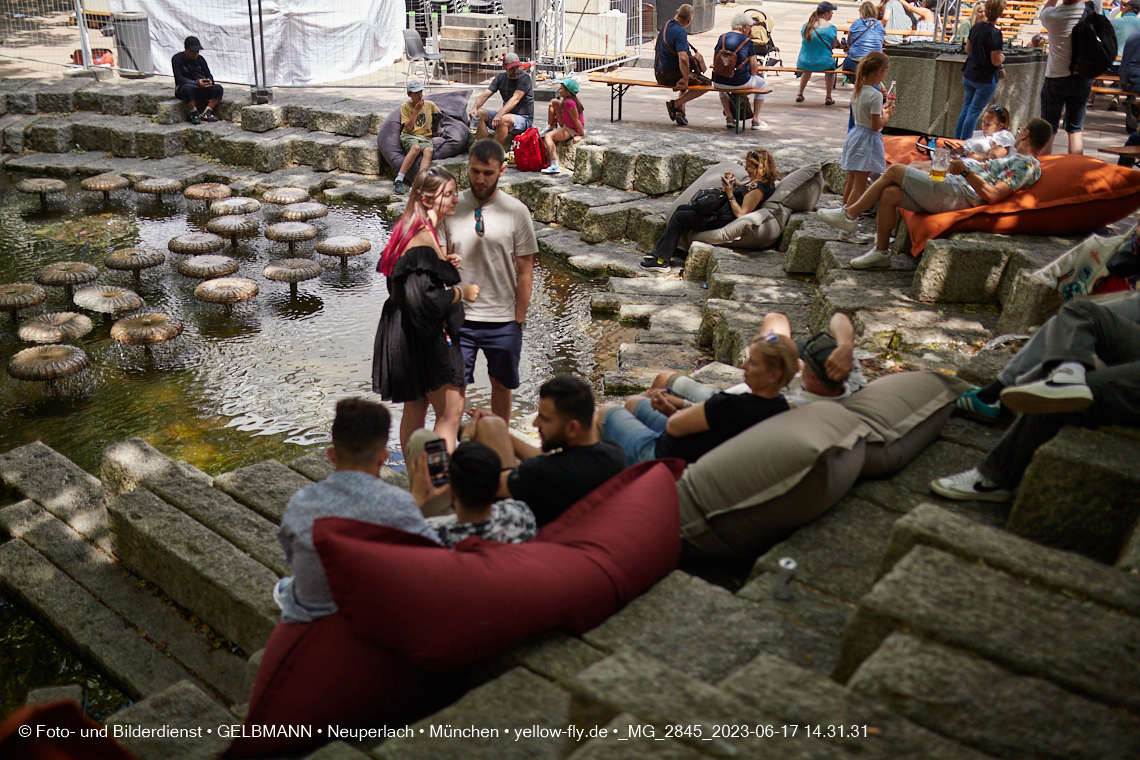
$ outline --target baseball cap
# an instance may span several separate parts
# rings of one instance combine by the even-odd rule
[[[406,91],[410,93],[418,92],[422,92],[424,90],[424,86],[422,82],[414,80],[407,82]]]
[[[514,52],[505,54],[503,61],[503,67],[508,70],[519,66],[523,65],[518,55]]]
[[[817,7],[817,12],[821,14],[838,10],[838,6],[835,5],[825,1],[820,3]]]
[[[197,52],[203,49],[199,39],[195,36],[188,36],[184,42],[184,49]]]
[[[566,88],[571,93],[575,95],[579,93],[580,87],[579,82],[572,78],[567,78],[560,81],[560,84]]]
[[[833,381],[828,377],[826,369],[826,361],[837,346],[836,340],[830,335],[826,333],[819,333],[814,336],[796,341],[796,345],[799,350],[799,356],[825,386],[835,389],[843,388],[843,383]]]

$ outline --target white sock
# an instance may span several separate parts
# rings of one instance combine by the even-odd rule
[[[1086,369],[1084,365],[1078,362],[1068,361],[1060,364],[1054,369],[1049,378],[1050,381],[1065,384],[1086,384]]]
[[[405,177],[404,173],[400,172],[401,173],[398,173],[395,179],[396,182],[402,182]]]

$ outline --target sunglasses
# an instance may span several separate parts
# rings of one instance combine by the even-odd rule
[[[482,207],[476,208],[474,213],[475,217],[475,232],[481,239],[485,233],[484,219],[483,218]]]
[[[761,336],[764,341],[768,343],[776,343],[779,339],[779,335],[773,331],[768,331]]]
[[[990,106],[989,110],[1001,116],[1005,116],[1007,112],[1006,109],[998,105],[993,105],[995,106]]]

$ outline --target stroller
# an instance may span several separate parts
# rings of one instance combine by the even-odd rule
[[[775,44],[773,37],[775,23],[773,18],[761,10],[755,9],[744,10],[744,14],[755,22],[751,28],[751,40],[761,66],[783,66],[779,49]]]

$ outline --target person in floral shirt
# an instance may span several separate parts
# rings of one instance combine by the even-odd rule
[[[876,247],[851,261],[852,267],[860,269],[890,265],[890,255],[888,250],[890,235],[897,223],[897,209],[903,209],[920,213],[943,213],[982,205],[999,203],[1014,193],[1031,185],[1040,178],[1041,170],[1037,157],[1051,141],[1053,131],[1049,124],[1040,118],[1034,118],[1018,131],[1014,151],[1004,157],[992,159],[972,169],[959,159],[950,160],[945,181],[933,181],[927,171],[902,164],[893,164],[851,205],[833,209],[820,209],[817,213],[821,220],[835,227],[853,233],[857,230],[856,219],[878,203]]]
[[[527,503],[516,499],[495,499],[500,479],[501,459],[491,447],[476,441],[466,441],[457,446],[450,458],[448,469],[449,484],[441,487],[431,486],[425,452],[408,462],[413,496],[421,506],[442,492],[449,492],[454,514],[428,518],[427,523],[434,528],[442,544],[449,548],[470,536],[507,543],[522,543],[534,538],[537,532],[536,518]]]

